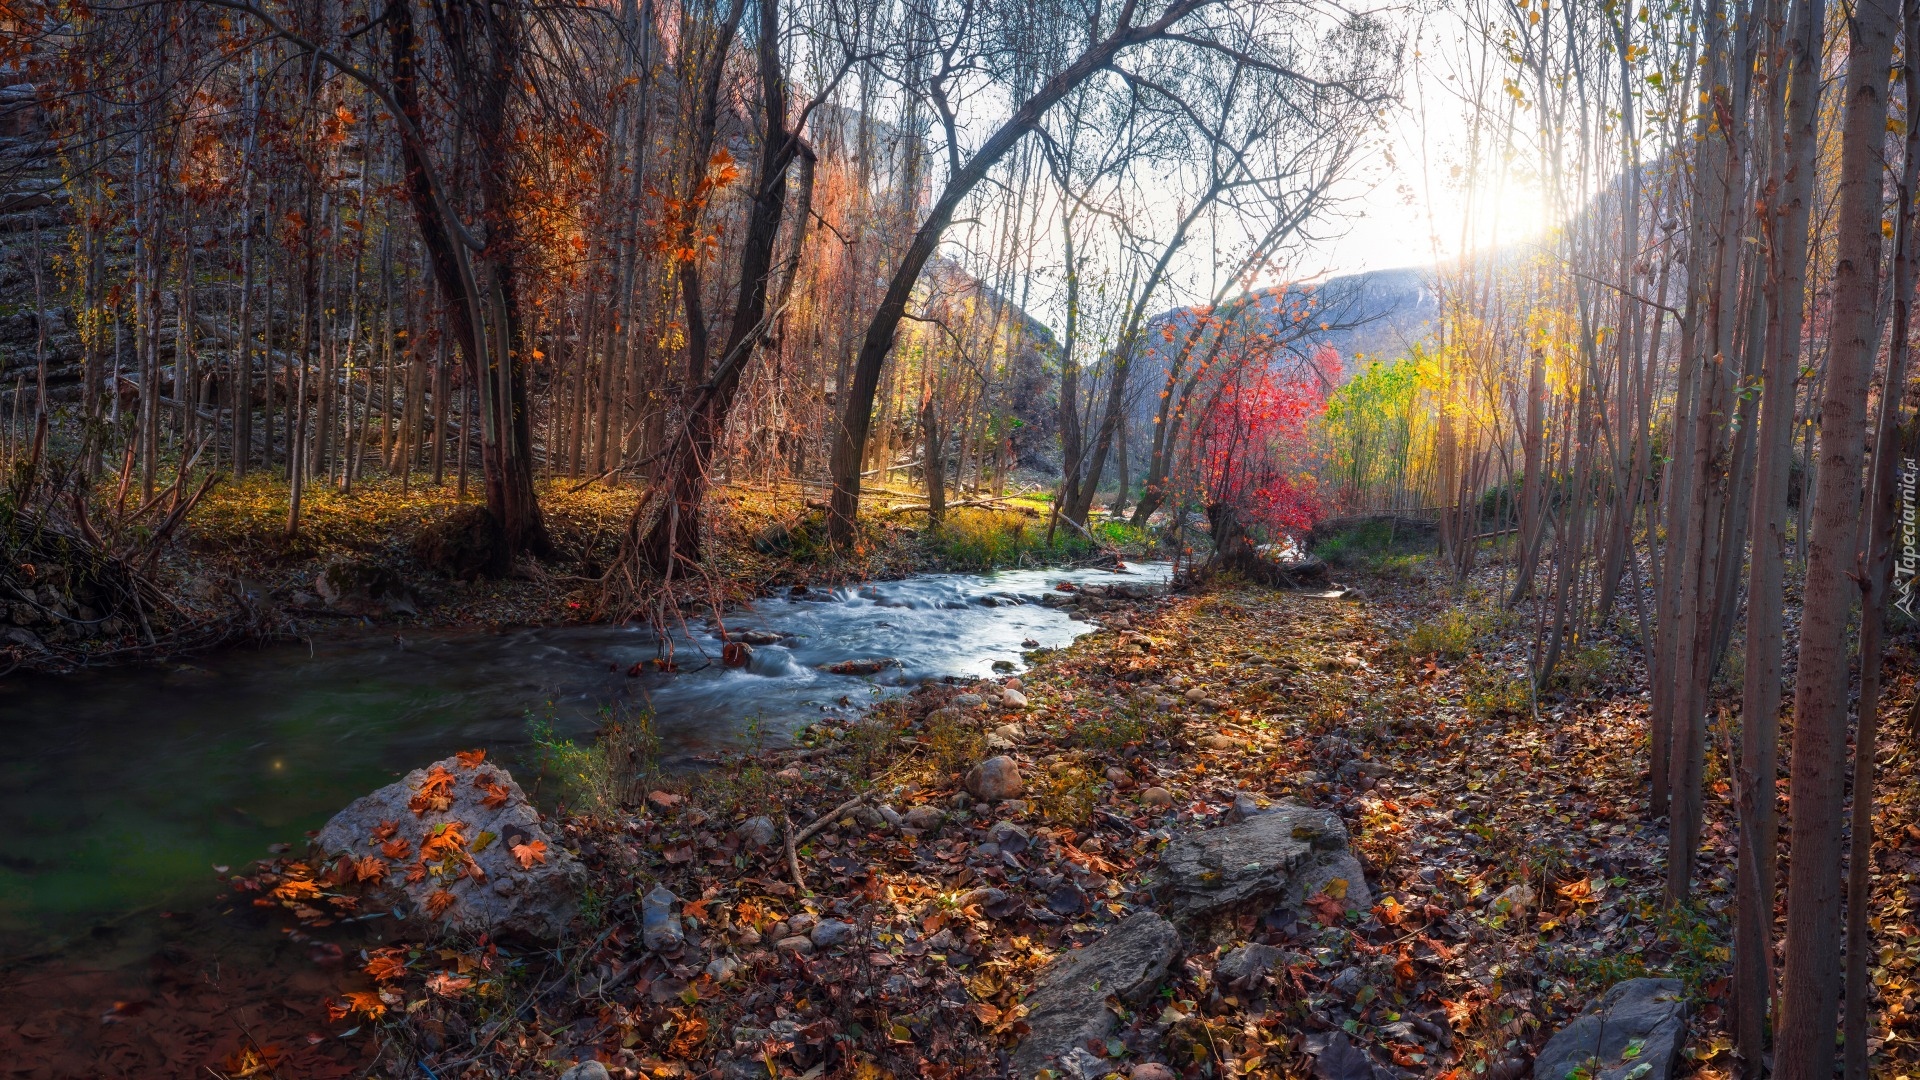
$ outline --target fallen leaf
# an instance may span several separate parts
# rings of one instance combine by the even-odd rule
[[[511,853],[523,869],[530,869],[536,862],[545,863],[547,847],[544,841],[537,839],[530,839],[526,843],[513,845],[510,849]]]

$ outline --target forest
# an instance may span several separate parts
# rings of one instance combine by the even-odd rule
[[[0,751],[0,1045],[21,1076],[862,1078],[1631,1080],[1920,1076],[1920,697],[1919,373],[1909,372],[1920,226],[1920,0],[1446,0],[1361,6],[1318,0],[7,0],[0,8]]]

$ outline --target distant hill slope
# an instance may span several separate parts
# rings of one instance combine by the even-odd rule
[[[1325,345],[1340,355],[1349,374],[1358,364],[1400,357],[1409,345],[1426,338],[1439,314],[1438,298],[1429,282],[1428,268],[1401,268],[1338,276],[1316,284],[1276,286],[1254,291],[1249,299],[1257,314],[1244,317],[1258,320],[1261,330],[1283,339],[1292,338],[1290,349],[1304,355]],[[1183,331],[1197,314],[1196,308],[1177,308],[1155,317],[1149,324],[1148,368],[1163,373],[1169,357],[1162,354],[1177,349]],[[1172,327],[1174,342],[1168,344],[1162,329]],[[1304,315],[1296,329],[1295,316]]]

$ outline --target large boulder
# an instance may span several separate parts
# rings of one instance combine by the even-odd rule
[[[1090,1041],[1104,1039],[1116,1028],[1116,1017],[1106,1003],[1110,996],[1137,1005],[1153,994],[1174,956],[1179,936],[1169,922],[1152,912],[1139,912],[1118,923],[1096,942],[1058,958],[1043,972],[1025,1003],[1030,1031],[1011,1056],[1010,1075],[1016,1080],[1030,1080],[1039,1070]]]
[[[478,932],[545,941],[559,939],[576,912],[586,876],[579,862],[544,830],[538,813],[509,773],[472,753],[438,761],[349,804],[329,821],[314,842],[325,859],[351,858],[356,870],[341,880],[358,880],[364,910],[395,909],[413,931],[431,937]]]
[[[1534,1061],[1534,1080],[1568,1080],[1576,1074],[1584,1080],[1669,1080],[1686,1032],[1686,1007],[1683,983],[1674,979],[1637,978],[1617,983],[1589,1005],[1582,1014],[1550,1039]]]
[[[1198,917],[1241,905],[1284,904],[1299,909],[1320,894],[1334,897],[1350,910],[1372,906],[1362,867],[1348,848],[1348,835],[1337,814],[1284,803],[1239,822],[1190,834],[1167,845],[1153,883],[1154,893],[1176,917]]]

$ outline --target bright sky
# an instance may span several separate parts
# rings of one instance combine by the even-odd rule
[[[1541,197],[1527,177],[1509,175],[1491,159],[1475,169],[1467,158],[1471,119],[1457,72],[1466,28],[1450,2],[1434,9],[1402,16],[1417,21],[1405,70],[1404,106],[1393,114],[1355,177],[1342,190],[1344,222],[1325,231],[1336,234],[1318,246],[1325,272],[1331,275],[1413,266],[1424,267],[1461,254],[1462,227],[1473,213],[1471,246],[1483,247],[1517,243],[1539,233]]]

